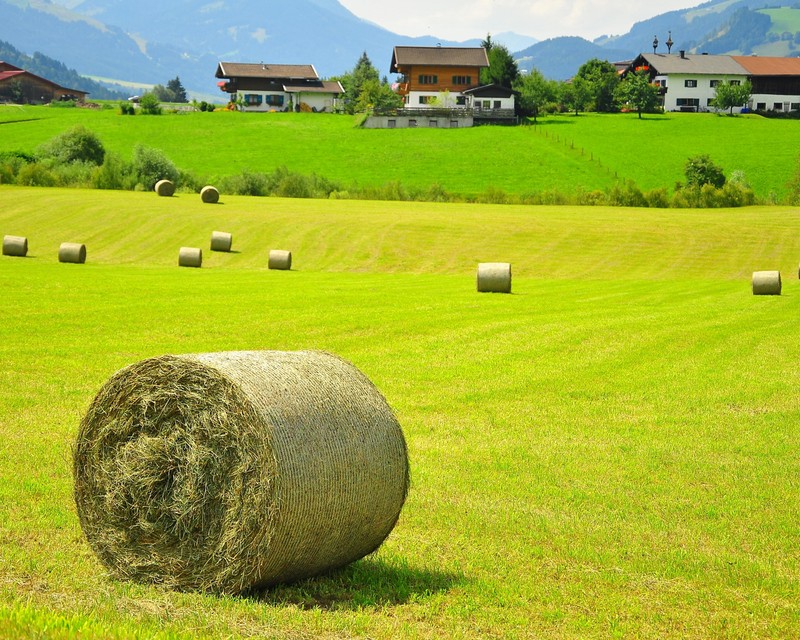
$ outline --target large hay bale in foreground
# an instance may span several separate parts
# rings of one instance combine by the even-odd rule
[[[27,255],[28,247],[28,242],[26,237],[10,235],[5,235],[3,241],[3,247],[2,251],[3,255],[15,257],[24,257]]]
[[[752,276],[752,291],[753,295],[780,295],[782,287],[780,271],[755,271]]]
[[[211,245],[210,247],[212,251],[225,252],[230,252],[232,248],[232,234],[213,230],[211,238]]]
[[[268,268],[276,270],[290,270],[292,263],[292,255],[290,251],[280,250],[270,250],[268,261]]]
[[[85,244],[66,242],[60,245],[58,255],[58,262],[65,263],[85,264],[87,252]]]
[[[511,265],[508,263],[479,263],[477,273],[477,292],[511,293]]]
[[[219,199],[219,191],[214,187],[209,185],[202,188],[200,194],[202,202],[212,204],[218,203]]]
[[[165,197],[170,197],[174,195],[175,191],[175,187],[174,183],[169,180],[163,179],[156,182],[154,189],[156,193],[160,196]]]
[[[407,452],[401,428],[381,393],[352,365],[328,353],[263,351],[164,356],[145,360],[119,371],[101,388],[81,422],[73,459],[75,501],[81,525],[93,550],[115,576],[177,588],[231,593],[309,577],[348,564],[376,550],[395,526],[406,496],[409,479]]]
[[[188,247],[181,247],[179,251],[179,257],[178,264],[182,267],[202,268],[202,251],[200,248]]]

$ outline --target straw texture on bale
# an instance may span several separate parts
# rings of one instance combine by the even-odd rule
[[[780,271],[755,271],[752,277],[752,289],[753,295],[780,295],[782,287]]]
[[[75,500],[81,525],[93,551],[116,577],[169,586],[178,589],[233,593],[309,577],[348,564],[376,550],[395,526],[407,493],[409,473],[406,445],[400,426],[382,395],[356,367],[328,353],[260,351],[165,356],[144,360],[119,371],[101,388],[80,424],[73,462]]]
[[[211,238],[211,250],[221,252],[230,252],[232,248],[232,234],[213,230]]]
[[[214,187],[209,185],[202,188],[200,194],[202,202],[210,204],[218,203],[219,199],[219,191]]]
[[[65,242],[60,245],[58,255],[59,262],[64,263],[84,264],[86,260],[86,244]]]
[[[5,235],[3,241],[3,255],[15,257],[24,257],[27,255],[28,247],[28,242],[26,237],[10,235]]]
[[[165,180],[159,180],[155,185],[154,189],[156,193],[160,196],[165,197],[169,197],[173,196],[175,192],[175,188],[174,183],[169,180],[163,179]]]
[[[477,292],[511,293],[511,265],[508,263],[479,263],[477,273]]]
[[[182,267],[202,268],[202,250],[199,248],[185,247],[181,247],[179,251],[179,259],[178,264]]]
[[[290,251],[280,250],[270,250],[268,261],[268,268],[276,270],[290,270],[292,263],[292,255]]]

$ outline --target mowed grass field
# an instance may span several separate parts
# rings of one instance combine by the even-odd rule
[[[669,211],[285,200],[224,197],[218,206],[202,205],[198,196],[0,187],[0,233],[29,237],[29,258],[0,257],[0,637],[75,638],[614,638],[792,638],[800,635],[800,462],[796,443],[800,421],[799,314],[800,209],[774,208]],[[376,384],[396,412],[408,442],[413,485],[399,523],[379,552],[339,572],[242,598],[178,592],[113,580],[94,557],[80,529],[72,499],[71,450],[80,419],[100,386],[119,368],[151,356],[242,349],[323,349],[349,359]],[[511,261],[513,295],[475,293],[475,271],[479,261]],[[783,296],[751,296],[751,273],[780,268],[784,277]],[[87,243],[87,265],[58,264],[57,248],[62,241]],[[202,246],[205,259],[202,270],[176,267],[179,246]],[[212,254],[207,248],[212,230],[233,232],[235,254]],[[271,247],[294,251],[292,272],[266,270]]]
[[[759,199],[780,202],[787,193],[787,184],[797,171],[800,130],[796,121],[767,119],[757,116],[670,113],[637,119],[636,114],[591,114],[550,116],[529,127],[484,126],[458,130],[431,129],[367,130],[356,127],[354,117],[325,114],[259,114],[222,111],[155,116],[120,116],[118,109],[93,110],[40,107],[0,106],[0,151],[34,152],[38,146],[78,123],[97,133],[107,150],[129,159],[136,143],[162,150],[178,167],[210,182],[246,171],[268,173],[281,166],[302,174],[314,173],[336,182],[344,190],[354,187],[379,187],[395,181],[409,188],[427,189],[435,184],[457,195],[474,196],[494,189],[518,196],[551,191],[566,193],[607,189],[617,180],[630,179],[644,190],[664,188],[672,192],[676,182],[684,181],[685,162],[692,156],[706,153],[730,175],[742,170]]]

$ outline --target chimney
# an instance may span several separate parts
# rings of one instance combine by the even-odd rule
[[[685,52],[686,54],[685,50],[680,50],[679,52],[681,60],[682,59],[686,59]]]

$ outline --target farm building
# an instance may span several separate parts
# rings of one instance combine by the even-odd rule
[[[67,88],[8,63],[0,61],[0,102],[6,102],[36,104],[44,104],[61,100],[74,100],[78,102],[84,102],[88,93],[80,90]]]
[[[749,103],[738,108],[778,111],[800,111],[800,58],[790,58],[691,54],[681,51],[677,54],[642,53],[632,62],[622,74],[641,69],[649,70],[651,80],[659,85],[663,109],[667,111],[706,111],[715,109],[710,105],[716,94],[716,87],[721,83],[739,83],[750,81],[752,85],[752,94]]]
[[[219,62],[215,76],[220,79],[218,85],[222,91],[230,94],[230,100],[238,104],[242,111],[262,112],[289,111],[329,112],[335,109],[337,99],[345,92],[340,83],[336,81],[324,81],[320,79],[313,65],[292,65],[252,63]]]

